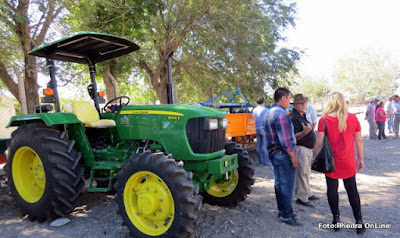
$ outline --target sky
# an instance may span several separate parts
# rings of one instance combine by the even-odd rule
[[[380,50],[389,51],[396,57],[400,56],[400,0],[382,0],[378,1],[368,0],[297,0],[297,14],[296,27],[286,30],[284,34],[287,38],[286,44],[291,47],[296,47],[305,50],[305,54],[302,58],[299,66],[301,75],[320,76],[330,79],[335,65],[339,59],[347,57],[362,49],[371,48]]]

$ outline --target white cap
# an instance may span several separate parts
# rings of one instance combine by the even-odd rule
[[[371,102],[375,100],[375,98],[374,97],[370,97],[369,99],[368,97],[368,102]]]

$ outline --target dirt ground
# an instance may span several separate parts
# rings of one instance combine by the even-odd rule
[[[197,238],[204,237],[215,237],[222,238],[227,237],[318,237],[358,237],[354,229],[342,229],[338,232],[320,227],[325,223],[330,223],[332,218],[326,197],[326,188],[324,175],[313,172],[311,176],[311,185],[314,192],[321,199],[315,202],[315,208],[305,207],[294,203],[293,207],[298,221],[302,223],[302,227],[292,227],[282,223],[278,220],[275,196],[273,186],[274,182],[272,168],[255,165],[255,183],[250,194],[247,199],[237,207],[231,209],[204,204],[199,214],[200,220],[193,236]],[[360,112],[359,117],[363,129],[365,152],[365,169],[356,176],[361,199],[364,221],[371,226],[362,237],[400,237],[400,139],[392,139],[394,134],[388,134],[389,139],[377,141],[367,139],[366,134],[368,127]],[[95,238],[102,237],[129,237],[129,232],[127,228],[121,225],[122,220],[116,212],[117,206],[112,195],[87,193],[83,192],[75,210],[67,216],[72,222],[60,227],[51,227],[49,222],[38,223],[29,221],[14,205],[9,193],[8,187],[1,180],[0,199],[0,236],[13,238],[32,237],[52,237],[56,238],[75,237]],[[350,224],[354,222],[352,213],[342,181],[339,186],[341,218],[342,222]],[[250,155],[256,160],[254,149],[249,147]]]

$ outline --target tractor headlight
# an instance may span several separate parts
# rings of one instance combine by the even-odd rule
[[[228,123],[227,118],[223,118],[222,121],[222,128],[225,129],[227,128]]]
[[[208,118],[205,120],[204,129],[207,130],[213,130],[218,129],[218,119],[216,118]]]

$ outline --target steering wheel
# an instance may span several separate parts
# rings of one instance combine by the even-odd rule
[[[105,112],[111,112],[115,113],[117,112],[123,107],[129,104],[130,100],[131,99],[127,96],[121,96],[114,98],[107,102],[103,108],[102,110]],[[118,100],[120,101],[116,104],[110,105],[111,104]],[[127,102],[126,103],[122,103],[123,99],[126,99]]]

